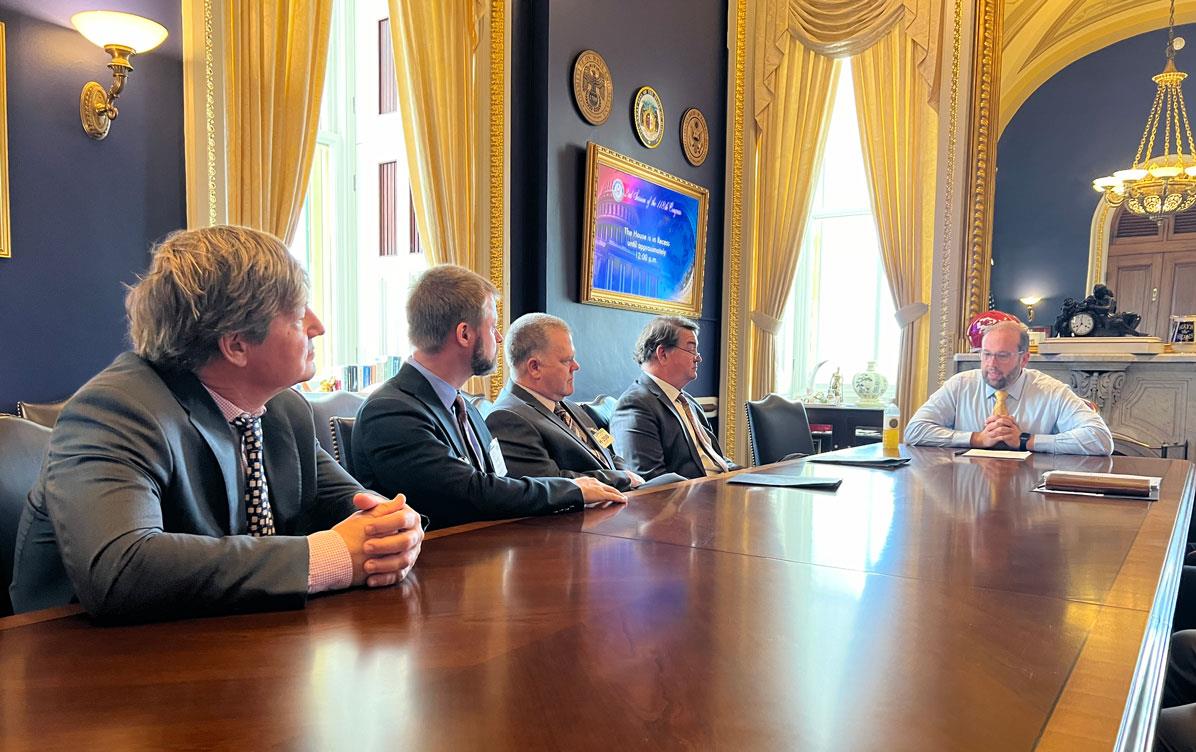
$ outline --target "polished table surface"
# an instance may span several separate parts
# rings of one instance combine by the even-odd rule
[[[0,619],[0,748],[145,749],[171,747],[414,749],[657,749],[948,750],[1107,749],[1135,744],[1125,729],[1137,696],[1153,711],[1164,642],[1193,493],[1192,465],[1174,460],[1034,456],[1025,462],[965,459],[950,451],[901,448],[914,462],[897,472],[801,462],[761,470],[843,478],[837,493],[732,485],[721,477],[632,494],[630,504],[575,514],[475,526],[430,535],[416,569],[400,587],[314,597],[305,610],[101,628],[73,609]],[[1040,473],[1058,467],[1163,476],[1161,499],[1155,503],[1030,493]],[[884,451],[876,445],[846,451],[869,456]]]

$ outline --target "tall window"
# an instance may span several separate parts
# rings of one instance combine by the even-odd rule
[[[883,270],[878,236],[871,207],[860,137],[849,61],[844,62],[833,99],[833,108],[825,152],[817,174],[812,206],[803,238],[796,275],[777,336],[777,391],[793,398],[827,388],[836,369],[841,372],[845,402],[855,401],[850,379],[872,360],[891,385],[885,398],[892,400],[897,373],[900,330],[895,321],[892,297]]]
[[[326,77],[311,178],[292,252],[304,263],[312,282],[312,306],[325,323],[326,335],[317,340],[317,378],[340,375],[342,365],[379,363],[391,355],[409,355],[405,304],[411,280],[427,267],[412,220],[410,187],[394,73],[387,0],[346,0],[335,3]]]

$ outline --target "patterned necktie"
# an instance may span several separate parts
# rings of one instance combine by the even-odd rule
[[[233,420],[232,424],[241,430],[242,438],[242,454],[244,462],[246,483],[244,496],[249,534],[256,537],[275,535],[275,529],[272,511],[269,501],[268,488],[263,465],[262,444],[263,436],[260,417],[254,417],[247,414],[242,414]]]
[[[554,408],[555,415],[568,427],[573,434],[586,448],[604,469],[613,469],[602,451],[598,449],[595,441],[574,421],[562,402],[558,401]]]
[[[465,445],[472,464],[478,471],[485,472],[485,467],[480,458],[467,418],[467,412],[464,397],[458,393],[453,404],[453,410],[461,437]]]
[[[1008,394],[1005,390],[995,390],[995,402],[992,413],[993,416],[1002,417],[1010,416],[1006,402]]]
[[[713,447],[696,417],[689,403],[685,398],[683,393],[679,393],[676,399],[682,413],[688,421],[698,442],[699,447],[722,472],[729,471],[729,466],[723,458]]]

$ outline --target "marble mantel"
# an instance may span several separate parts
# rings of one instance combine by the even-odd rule
[[[1079,396],[1096,404],[1101,414],[1114,432],[1136,441],[1156,446],[1185,442],[1188,448],[1196,445],[1196,353],[1167,353],[1152,355],[1068,353],[1064,354],[1031,355],[1029,367],[1042,371],[1070,385]],[[978,367],[978,353],[955,354],[955,372]],[[1183,456],[1181,451],[1171,456]]]

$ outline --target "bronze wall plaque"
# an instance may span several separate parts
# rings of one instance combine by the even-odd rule
[[[681,141],[686,158],[694,167],[702,165],[708,155],[709,147],[709,136],[707,124],[703,115],[697,108],[689,108],[683,113],[680,132]]]
[[[578,57],[573,68],[573,91],[577,105],[584,119],[594,125],[601,125],[609,118],[613,100],[613,83],[609,69],[602,56],[592,50],[584,50]]]

